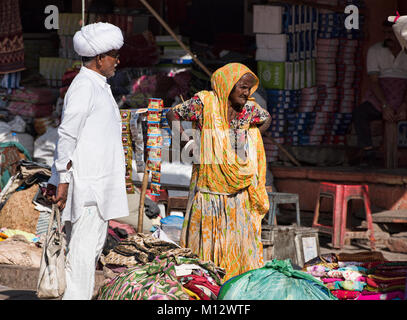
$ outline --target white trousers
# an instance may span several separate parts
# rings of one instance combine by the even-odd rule
[[[68,251],[66,259],[66,289],[62,300],[91,300],[94,291],[95,281],[95,275],[96,265],[104,246],[107,234],[108,226],[108,221],[102,220],[97,206],[86,206],[77,221],[71,225],[71,232],[67,230],[68,240]],[[65,228],[70,229],[70,223],[67,223]]]

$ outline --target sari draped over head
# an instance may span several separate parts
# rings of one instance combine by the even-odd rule
[[[259,83],[257,76],[247,67],[238,63],[230,63],[214,72],[211,78],[212,91],[202,91],[197,94],[203,103],[204,109],[200,148],[200,164],[197,185],[199,189],[217,193],[234,194],[246,188],[248,189],[250,206],[252,213],[262,215],[266,214],[269,209],[269,202],[265,186],[266,176],[266,160],[262,137],[258,128],[251,126],[248,122],[242,129],[247,130],[249,139],[249,155],[244,159],[238,157],[231,144],[229,132],[228,103],[229,96],[235,85],[244,74],[249,73],[255,78],[256,82],[251,89],[250,96],[256,91]],[[254,102],[254,98],[248,99]]]

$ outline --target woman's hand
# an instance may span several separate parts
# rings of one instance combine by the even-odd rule
[[[260,125],[258,127],[259,129],[261,134],[265,133],[270,126],[271,124],[272,119],[270,115],[269,115],[267,119]]]

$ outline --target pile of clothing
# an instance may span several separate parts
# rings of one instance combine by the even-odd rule
[[[386,261],[381,254],[374,254],[369,257],[354,255],[353,256],[341,254],[337,255],[333,254],[328,254],[316,258],[305,264],[303,270],[322,281],[332,294],[341,300],[401,300],[405,299],[405,295],[407,274],[407,262],[394,262]]]
[[[224,270],[215,266],[212,262],[201,261],[189,248],[181,248],[173,242],[164,240],[155,236],[141,233],[135,233],[130,235],[116,246],[105,256],[101,258],[105,275],[108,278],[99,290],[97,300],[213,300],[217,299],[221,285],[221,280],[225,274]]]
[[[27,117],[38,118],[51,116],[54,109],[54,105],[57,99],[58,95],[58,91],[50,88],[27,88],[21,89],[13,90],[8,99],[10,100],[7,108],[10,113],[14,115],[26,116]]]

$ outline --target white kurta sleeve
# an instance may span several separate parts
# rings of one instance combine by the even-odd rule
[[[78,139],[93,106],[93,88],[91,83],[84,81],[82,82],[77,82],[73,88],[67,92],[62,116],[62,120],[58,130],[58,139],[55,152],[55,168],[59,175],[59,182],[69,182],[71,172],[67,171],[67,165],[72,158]]]
[[[378,52],[375,47],[370,47],[367,54],[367,64],[366,62],[367,72],[369,74],[379,74],[380,72],[380,68]]]

